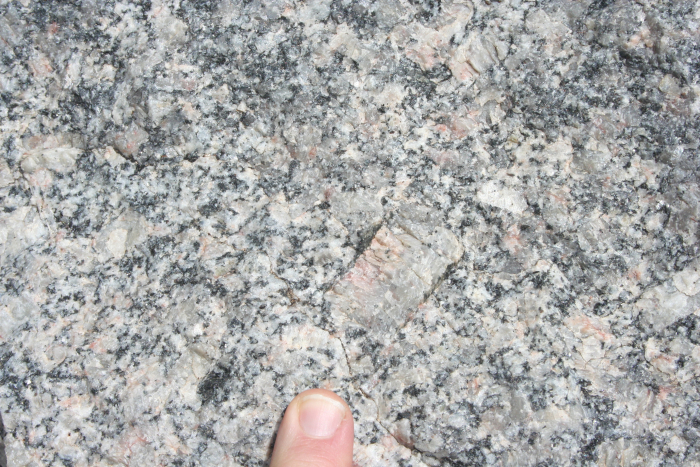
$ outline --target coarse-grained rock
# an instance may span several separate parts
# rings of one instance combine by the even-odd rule
[[[302,389],[331,388],[350,403],[355,421],[355,463],[359,466],[699,465],[700,453],[700,274],[699,270],[700,4],[691,0],[453,0],[79,1],[0,1],[0,404],[8,466],[103,466],[112,465],[265,466],[284,408]]]

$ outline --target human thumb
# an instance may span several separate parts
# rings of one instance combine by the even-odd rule
[[[331,391],[319,389],[312,389],[303,392],[295,397],[287,408],[278,432],[272,457],[270,467],[352,467],[352,453],[354,437],[353,418],[350,410],[345,401]]]

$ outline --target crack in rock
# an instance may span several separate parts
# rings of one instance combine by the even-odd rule
[[[375,412],[374,421],[390,436],[399,444],[409,449],[414,453],[422,454],[422,451],[415,448],[409,436],[407,437],[398,436],[382,423],[379,414],[379,406],[372,396],[360,386],[358,386],[358,390],[362,395],[362,396],[373,404],[375,408]],[[342,339],[336,336],[336,338],[339,342],[343,352],[348,370],[349,375],[351,379],[355,378],[353,374],[352,368],[348,354]]]

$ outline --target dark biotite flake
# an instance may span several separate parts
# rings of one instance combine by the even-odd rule
[[[0,412],[0,467],[7,467],[7,460],[5,451],[5,447],[4,440],[6,433],[2,418],[2,414]]]
[[[219,402],[224,394],[221,392],[225,392],[223,389],[228,381],[234,374],[232,368],[219,365],[216,365],[199,384],[198,387],[197,392],[204,404],[214,401],[215,402]]]
[[[198,210],[203,216],[207,217],[214,213],[219,212],[222,208],[220,202],[216,199],[212,199],[207,203],[199,206]]]
[[[418,397],[423,391],[423,390],[414,385],[408,387],[403,390],[403,393],[414,397]]]
[[[255,121],[255,117],[251,114],[249,113],[245,113],[241,118],[240,122],[242,122],[244,126],[248,127],[252,125]]]

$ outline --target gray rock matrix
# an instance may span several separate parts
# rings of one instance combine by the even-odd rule
[[[5,434],[4,425],[1,416],[0,417],[0,467],[7,467],[7,460],[5,451],[4,438]]]
[[[310,387],[330,388],[349,401],[356,421],[355,463],[359,466],[700,466],[700,265],[699,254],[700,2],[687,0],[471,0],[69,1],[0,0],[0,405],[10,466],[265,466],[283,410],[297,392]]]

